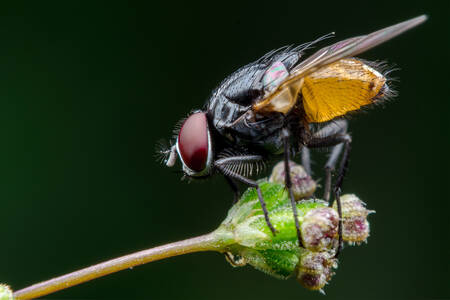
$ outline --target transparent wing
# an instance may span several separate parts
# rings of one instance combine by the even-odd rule
[[[311,56],[306,59],[295,67],[291,72],[289,80],[294,79],[300,76],[304,76],[317,70],[325,65],[329,64],[346,57],[355,56],[389,40],[414,27],[426,21],[427,17],[425,14],[417,17],[397,24],[377,31],[367,35],[350,38],[321,49]]]

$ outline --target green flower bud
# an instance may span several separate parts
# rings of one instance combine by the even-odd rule
[[[0,300],[13,300],[13,293],[9,286],[4,284],[0,284]]]
[[[259,182],[269,213],[269,218],[279,233],[274,237],[266,223],[256,191],[248,190],[229,212],[228,216],[219,229],[222,232],[231,233],[233,242],[227,247],[226,258],[234,267],[243,266],[247,264],[275,277],[284,279],[296,273],[302,253],[308,250],[298,247],[297,235],[290,201],[283,185],[261,181]],[[305,200],[297,203],[297,211],[305,244],[313,251],[333,252],[331,245],[336,238],[338,219],[336,211],[328,207],[325,201],[318,200]]]
[[[236,243],[242,246],[260,250],[272,249],[275,250],[289,250],[298,249],[298,244],[297,237],[291,204],[284,186],[277,184],[261,181],[259,184],[269,212],[269,217],[272,223],[278,232],[277,236],[273,236],[266,223],[256,191],[253,189],[246,192],[238,203],[230,210],[226,220],[222,223],[222,227],[228,231],[233,233],[233,238]],[[300,225],[302,225],[308,212],[318,208],[325,208],[328,210],[326,202],[319,200],[308,200],[297,203],[297,209]],[[307,221],[306,229],[310,229],[313,221]],[[306,219],[313,217],[320,219],[314,214],[310,213]],[[312,230],[305,233],[306,237]]]
[[[248,264],[276,278],[285,279],[295,274],[298,281],[305,287],[311,290],[321,290],[330,280],[333,274],[332,270],[337,267],[337,261],[334,257],[337,244],[337,234],[339,217],[335,207],[329,207],[325,201],[314,199],[300,201],[296,203],[298,217],[304,248],[299,248],[291,203],[284,185],[284,177],[278,164],[272,174],[270,181],[262,180],[258,182],[269,213],[269,218],[278,233],[274,236],[266,223],[256,190],[252,188],[248,189],[237,203],[230,209],[226,218],[216,232],[221,248],[230,264],[235,267],[240,267]],[[368,235],[368,224],[366,217],[371,212],[366,209],[364,203],[354,195],[342,195],[342,200],[344,241],[357,242],[365,239]],[[282,178],[281,184],[276,182]],[[292,169],[298,171],[302,167],[298,168]]]
[[[256,250],[245,247],[238,247],[236,248],[231,248],[231,252],[227,252],[225,256],[228,262],[234,267],[241,267],[248,264],[265,273],[280,279],[288,279],[295,271],[299,261],[299,250],[286,251],[280,250]]]
[[[306,172],[303,167],[304,166],[299,165],[294,162],[290,161],[289,163],[291,176],[292,185],[292,189],[294,196],[297,201],[299,200],[308,198],[313,195],[317,187],[316,183]],[[276,164],[273,170],[269,179],[269,182],[278,183],[284,185],[285,183],[285,176],[284,161],[280,161],[280,162]]]

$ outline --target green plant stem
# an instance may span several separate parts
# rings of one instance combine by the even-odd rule
[[[104,262],[55,278],[28,287],[14,292],[14,299],[32,299],[50,294],[60,290],[64,289],[116,272],[132,267],[174,256],[195,252],[210,251],[217,251],[221,252],[228,243],[220,234],[214,232],[208,234],[168,244],[127,255]]]

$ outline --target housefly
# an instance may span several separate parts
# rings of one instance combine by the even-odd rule
[[[260,171],[262,162],[277,155],[284,155],[285,181],[293,209],[299,244],[303,247],[291,184],[289,161],[300,152],[305,169],[310,173],[309,149],[331,147],[331,153],[325,166],[324,199],[330,202],[331,178],[340,156],[333,192],[341,218],[340,196],[342,183],[347,169],[351,139],[348,133],[346,116],[350,113],[381,102],[393,94],[386,75],[379,63],[374,64],[354,57],[424,22],[428,17],[423,15],[369,34],[347,39],[321,49],[305,59],[303,54],[315,44],[331,36],[325,36],[309,43],[294,47],[290,46],[271,51],[256,61],[239,69],[229,76],[215,89],[202,110],[194,111],[181,123],[172,145],[165,151],[165,165],[172,167],[179,156],[184,174],[192,178],[205,178],[217,173],[222,174],[230,185],[237,200],[240,194],[235,182],[240,182],[256,189],[267,225],[275,236],[276,230],[271,223],[258,183],[248,177]],[[342,246],[342,222],[338,222],[339,243],[335,253],[336,257]]]

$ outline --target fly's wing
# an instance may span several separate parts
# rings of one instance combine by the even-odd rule
[[[377,31],[367,35],[350,38],[321,49],[290,70],[289,75],[284,77],[282,82],[275,88],[271,89],[271,91],[264,99],[253,105],[253,109],[258,112],[279,112],[286,113],[294,106],[299,92],[303,84],[304,77],[328,65],[341,59],[357,55],[391,39],[412,28],[426,21],[427,15],[423,15]]]
[[[383,43],[420,24],[427,20],[427,15],[423,15],[397,24],[377,31],[367,35],[351,38],[345,40],[321,49],[295,67],[291,72],[292,77],[304,76],[315,71],[321,67],[346,57],[355,56]]]
[[[308,123],[320,123],[329,121],[337,117],[345,115],[349,112],[358,110],[362,107],[383,99],[386,92],[390,90],[386,82],[386,78],[379,72],[361,61],[354,59],[345,58],[325,66],[310,74],[303,77],[303,84],[301,89],[304,118]]]

